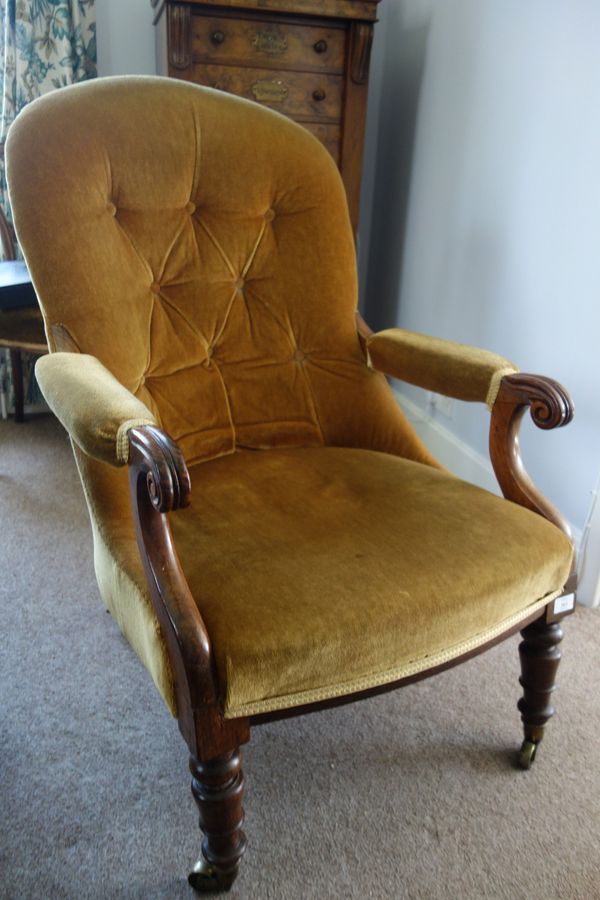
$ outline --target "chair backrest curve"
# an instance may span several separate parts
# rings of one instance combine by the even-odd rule
[[[385,381],[368,368],[357,339],[355,317],[357,301],[354,245],[341,178],[330,155],[307,130],[270,110],[222,93],[169,79],[136,77],[95,80],[54,92],[30,104],[15,121],[7,146],[11,198],[18,236],[30,268],[49,332],[60,323],[81,351],[95,355],[128,388],[155,412],[164,428],[177,440],[190,463],[230,453],[238,447],[260,448],[336,444],[389,449],[390,414],[398,427]]]

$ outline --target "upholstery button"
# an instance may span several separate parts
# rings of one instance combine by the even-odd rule
[[[109,215],[115,216],[117,211],[117,209],[114,203],[110,202],[108,202],[106,207],[106,211],[107,211]]]
[[[298,349],[296,349],[294,353],[293,358],[295,362],[300,363],[304,362],[307,357],[307,356],[302,350]]]
[[[186,204],[185,210],[191,215],[196,211],[196,205],[191,201]]]
[[[275,217],[275,211],[271,208],[266,211],[266,212],[264,216],[265,221],[269,222],[273,220]]]
[[[157,282],[153,282],[150,286],[151,291],[156,294],[159,294],[161,290],[161,285]]]
[[[243,290],[245,283],[243,278],[239,278],[235,283],[236,290]]]

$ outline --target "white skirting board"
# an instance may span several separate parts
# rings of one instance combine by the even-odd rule
[[[501,493],[490,461],[476,451],[423,409],[394,387],[394,392],[398,403],[429,450],[447,469],[462,479],[497,494]]]
[[[592,607],[600,607],[600,505],[597,501],[600,488],[600,478],[596,488],[593,493],[589,512],[582,536],[579,542],[579,584],[577,592],[577,600],[584,605]]]
[[[449,470],[461,478],[496,494],[501,494],[490,461],[471,447],[398,390],[394,388],[395,395],[400,406],[423,441],[435,457]],[[579,557],[579,588],[577,592],[577,601],[585,606],[600,606],[600,503],[590,514],[589,526],[585,530],[585,543],[580,530],[573,528],[573,534]]]

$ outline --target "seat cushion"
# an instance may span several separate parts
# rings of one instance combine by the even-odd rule
[[[572,546],[559,530],[537,515],[429,466],[372,451],[334,447],[241,452],[192,468],[193,504],[172,516],[172,526],[182,564],[212,640],[225,715],[230,718],[281,709],[349,693],[402,678],[473,649],[534,612],[563,588],[571,566]]]

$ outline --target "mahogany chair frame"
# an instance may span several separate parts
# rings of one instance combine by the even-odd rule
[[[190,884],[199,891],[228,890],[235,878],[246,844],[243,832],[243,782],[240,747],[250,739],[250,726],[359,700],[435,674],[468,659],[520,630],[523,638],[520,646],[522,698],[519,703],[525,738],[518,758],[522,768],[530,767],[548,720],[553,716],[552,697],[560,654],[558,647],[563,635],[560,620],[572,610],[558,613],[555,601],[488,643],[453,660],[384,686],[318,703],[247,718],[224,719],[218,698],[218,688],[210,637],[180,565],[167,514],[190,504],[191,485],[184,459],[177,445],[156,426],[144,426],[130,430],[129,473],[137,540],[154,607],[167,647],[174,675],[179,727],[189,749],[193,795],[200,811],[200,827],[204,834],[202,856],[189,877]],[[519,428],[528,408],[536,426],[547,430],[565,425],[572,419],[573,407],[567,392],[556,382],[540,376],[517,374],[503,377],[491,414],[489,445],[493,468],[505,498],[529,509],[551,521],[572,540],[568,524],[531,481],[524,468],[519,447]],[[563,594],[575,590],[574,568]],[[363,338],[369,331],[360,318],[357,329]]]

